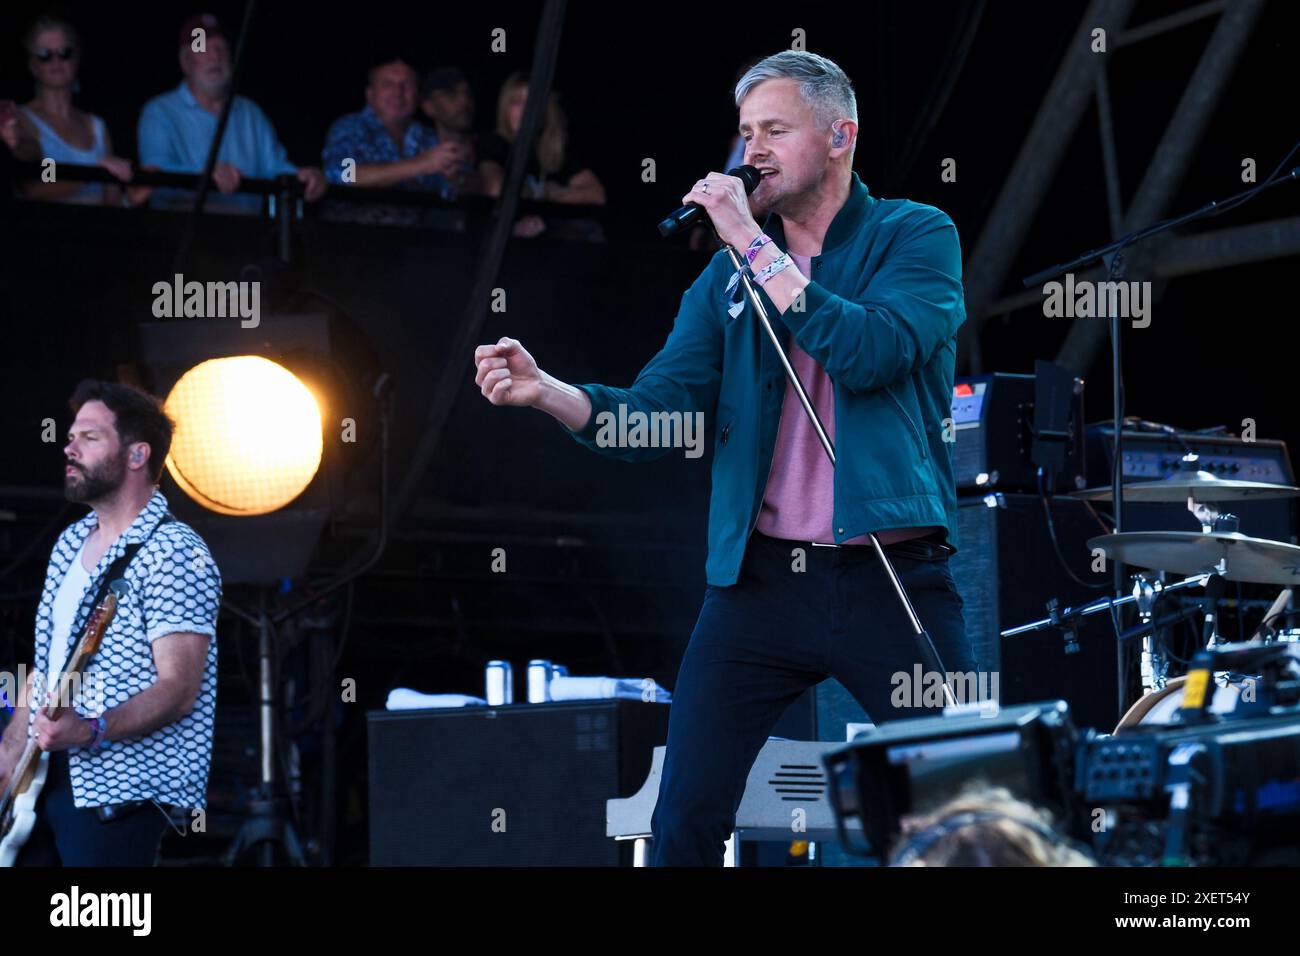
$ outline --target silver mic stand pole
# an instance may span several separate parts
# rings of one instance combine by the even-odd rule
[[[749,271],[738,252],[730,245],[723,243],[729,257],[740,276],[740,280],[765,332],[775,348],[787,378],[797,395],[804,411],[809,419],[832,466],[836,465],[836,456],[833,444],[826,432],[812,403],[796,372],[793,368],[770,321],[768,314],[753,284]],[[878,558],[903,608],[913,630],[918,650],[933,671],[944,676],[943,689],[946,706],[955,706],[957,702],[947,679],[947,673],[930,636],[923,626],[890,559],[883,549],[875,533],[871,532],[868,536]]]

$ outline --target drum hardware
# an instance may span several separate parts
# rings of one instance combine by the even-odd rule
[[[1121,647],[1138,638],[1143,638],[1141,663],[1143,695],[1164,688],[1168,679],[1169,661],[1162,644],[1155,641],[1155,635],[1182,622],[1196,617],[1202,613],[1198,603],[1181,607],[1172,613],[1147,621],[1120,633],[1117,640]]]
[[[1254,538],[1235,532],[1212,532],[1150,531],[1101,535],[1088,540],[1091,549],[1101,549],[1109,559],[1131,566],[1185,575],[1216,573],[1229,581],[1288,585],[1300,580],[1300,547],[1268,539]]]
[[[1074,616],[1067,618],[1063,617],[1059,609],[1059,599],[1053,597],[1046,602],[1046,606],[1052,626],[1060,629],[1064,640],[1064,653],[1068,655],[1078,653],[1080,649],[1078,641],[1078,618]]]
[[[1140,573],[1134,576],[1133,592],[1142,628],[1142,642],[1140,656],[1140,676],[1144,690],[1164,686],[1168,663],[1164,655],[1157,650],[1155,642],[1156,628],[1151,625],[1156,602],[1161,594],[1162,584],[1159,577],[1146,573]]]
[[[1235,518],[1200,506],[1193,498],[1188,505],[1216,530],[1205,532],[1133,532],[1099,536],[1088,541],[1089,548],[1099,548],[1111,559],[1130,565],[1186,574],[1212,570],[1212,575],[1206,579],[1206,608],[1204,628],[1204,645],[1208,650],[1218,647],[1221,639],[1218,629],[1218,604],[1228,580],[1258,583],[1289,583],[1300,573],[1300,548],[1285,543],[1247,537],[1235,530]],[[1155,643],[1155,630],[1143,638],[1141,680],[1144,696],[1164,689],[1167,664]],[[1221,671],[1214,674],[1216,686],[1226,686],[1230,675]],[[1142,584],[1134,586],[1141,594]]]
[[[1123,499],[1132,503],[1174,503],[1186,500],[1187,507],[1199,524],[1203,535],[1246,537],[1239,534],[1239,521],[1236,515],[1220,511],[1214,503],[1227,501],[1254,500],[1300,496],[1300,487],[1237,479],[1224,479],[1199,468],[1199,455],[1189,451],[1179,460],[1179,471],[1161,480],[1126,483],[1123,487]],[[1107,551],[1107,556],[1124,563],[1182,573],[1192,573],[1169,564],[1127,558],[1123,553],[1112,555]],[[1069,496],[1087,501],[1112,499],[1112,489],[1108,486],[1075,492]],[[1291,547],[1295,553],[1297,566],[1300,571],[1300,549],[1277,543],[1282,548]],[[1272,583],[1286,583],[1297,575],[1291,571],[1291,576]],[[1229,580],[1260,580],[1228,576]],[[1095,538],[1088,546],[1097,547]],[[1252,541],[1262,541],[1267,539],[1246,539]]]
[[[1145,572],[1134,575],[1132,593],[1124,597],[1101,598],[1080,606],[1060,610],[1056,597],[1047,602],[1049,617],[1000,632],[1003,638],[1014,637],[1050,628],[1059,628],[1065,633],[1066,653],[1078,650],[1078,623],[1081,618],[1104,611],[1113,613],[1115,609],[1130,604],[1136,604],[1140,622],[1138,626],[1118,635],[1117,642],[1121,648],[1131,639],[1141,637],[1140,668],[1143,699],[1166,686],[1168,667],[1167,657],[1155,638],[1158,632],[1198,613],[1199,608],[1186,608],[1166,618],[1155,619],[1156,603],[1163,595],[1181,591],[1189,587],[1209,587],[1219,576],[1217,571],[1206,571],[1171,584],[1161,581],[1159,573]]]
[[[1083,605],[1058,610],[1059,602],[1054,598],[1046,602],[1050,617],[1001,631],[1000,636],[1004,638],[1014,637],[1054,627],[1074,627],[1079,618],[1138,602],[1137,585],[1134,593],[1118,598],[1100,598]],[[1150,604],[1153,608],[1155,599],[1161,595],[1190,587],[1203,586],[1217,571],[1209,570],[1199,572],[1172,584],[1163,583],[1153,576],[1148,576],[1148,584],[1144,587],[1151,590]]]
[[[1119,565],[1147,569],[1133,578],[1132,594],[1123,598],[1103,598],[1077,608],[1060,609],[1055,598],[1047,603],[1049,618],[1000,632],[1004,639],[1054,626],[1065,631],[1066,653],[1078,651],[1078,620],[1088,614],[1114,611],[1128,602],[1136,604],[1141,625],[1117,636],[1121,645],[1132,638],[1141,637],[1140,674],[1144,698],[1167,687],[1169,661],[1156,636],[1166,623],[1153,621],[1155,605],[1163,593],[1194,584],[1206,586],[1203,647],[1212,650],[1220,646],[1218,606],[1228,581],[1288,585],[1300,579],[1300,546],[1242,535],[1237,515],[1219,509],[1220,502],[1300,496],[1300,486],[1219,477],[1200,467],[1200,457],[1190,449],[1178,461],[1178,470],[1164,479],[1123,483],[1122,493],[1124,501],[1149,504],[1185,502],[1201,531],[1118,532],[1089,538],[1088,546]],[[1067,495],[1083,501],[1113,501],[1114,487],[1096,487]],[[1168,572],[1187,576],[1175,585],[1164,585],[1159,578]],[[1227,685],[1230,674],[1222,671],[1215,674],[1216,685]],[[1264,622],[1280,613],[1277,601]],[[1187,615],[1180,614],[1167,623],[1175,623]],[[1121,653],[1121,696],[1124,682]],[[1288,591],[1280,605],[1290,603]]]
[[[1179,460],[1179,469],[1167,478],[1136,482],[1126,482],[1123,486],[1122,496],[1127,503],[1174,503],[1187,501],[1189,509],[1195,513],[1194,505],[1226,501],[1257,500],[1300,496],[1300,487],[1241,479],[1227,479],[1199,469],[1199,455],[1189,452]],[[1101,486],[1070,493],[1069,497],[1091,501],[1108,501],[1112,499],[1112,487]]]

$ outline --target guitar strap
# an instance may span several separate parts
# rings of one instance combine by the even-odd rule
[[[102,601],[112,583],[122,577],[126,569],[139,551],[152,537],[160,526],[175,519],[171,512],[167,512],[143,540],[126,545],[122,554],[110,565],[101,578],[93,599],[88,606],[83,600],[77,626],[72,628],[66,638],[68,653],[64,661],[64,672],[71,661],[71,653],[75,640],[80,634],[83,628],[87,613]],[[73,560],[80,560],[79,555]]]

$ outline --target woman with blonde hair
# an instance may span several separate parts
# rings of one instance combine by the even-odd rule
[[[1055,828],[1050,813],[1017,798],[1006,788],[985,786],[976,782],[967,786],[963,792],[932,812],[915,816],[905,821],[904,830],[892,854],[891,866],[938,867],[997,867],[1001,866],[1056,867],[1094,866],[1095,862]]]
[[[19,161],[27,162],[53,161],[56,179],[52,182],[32,181],[19,187],[26,198],[77,204],[120,204],[120,188],[57,178],[58,164],[101,166],[125,182],[132,176],[129,162],[115,155],[105,121],[74,106],[73,98],[79,88],[77,77],[81,53],[79,36],[71,23],[57,16],[41,15],[30,25],[23,38],[34,85],[34,96],[25,106],[5,110],[0,122],[0,137]]]
[[[584,161],[574,157],[569,139],[567,118],[553,91],[548,100],[545,122],[527,166],[523,194],[525,198],[561,203],[588,204],[605,204],[605,192],[600,180]],[[502,190],[509,153],[517,137],[528,94],[528,75],[516,71],[505,80],[498,98],[496,130],[484,135],[480,150],[479,170],[485,192],[492,197],[498,197]],[[526,215],[516,224],[515,235],[534,236],[546,229],[558,227],[560,222],[547,222],[537,215]]]

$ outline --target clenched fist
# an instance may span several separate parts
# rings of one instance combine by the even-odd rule
[[[475,351],[476,376],[475,381],[484,396],[494,405],[526,407],[536,405],[540,399],[543,377],[534,359],[516,339],[502,338],[497,344],[478,346]]]
[[[476,382],[482,393],[493,405],[504,406],[534,407],[550,415],[572,430],[581,430],[590,422],[593,405],[584,390],[558,380],[539,369],[534,359],[517,340],[503,337],[496,344],[478,346],[475,351]]]

